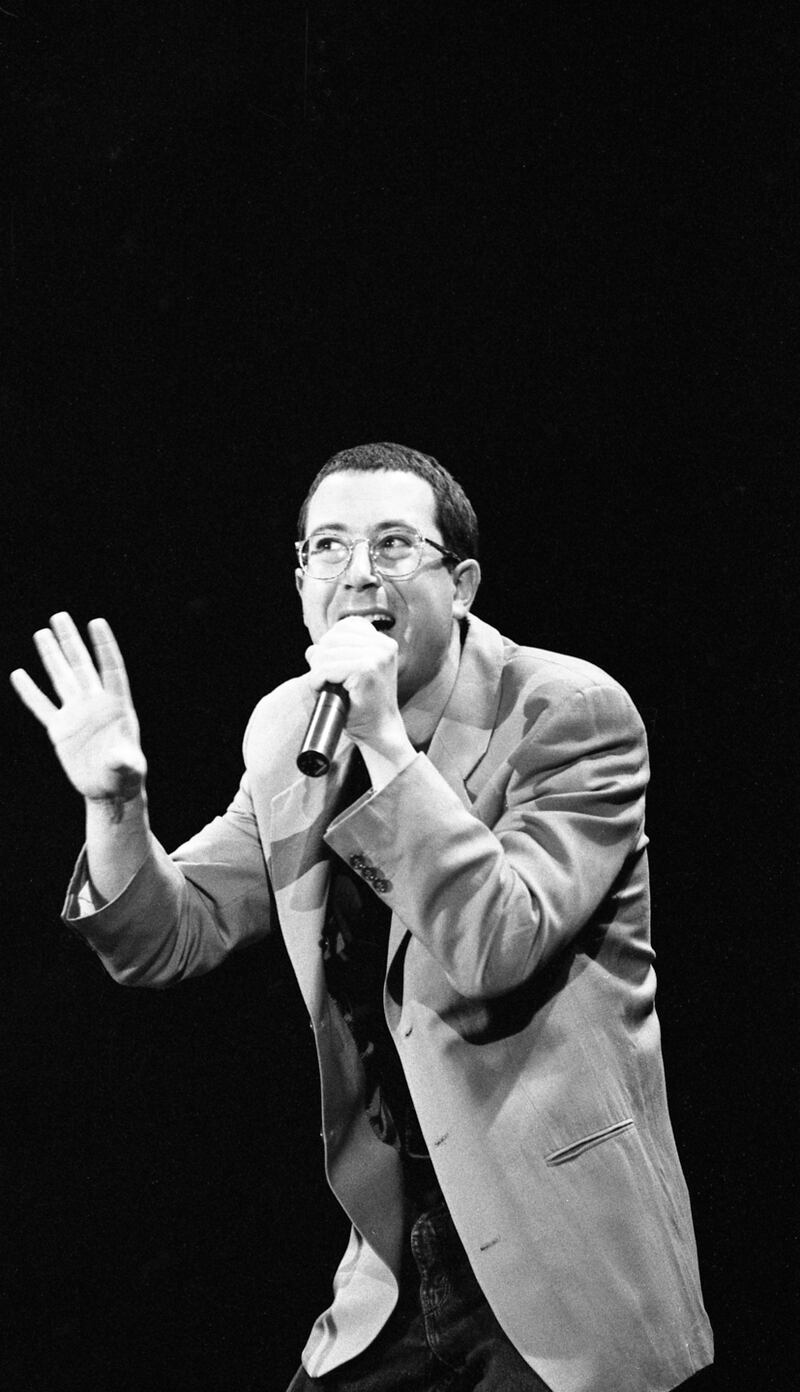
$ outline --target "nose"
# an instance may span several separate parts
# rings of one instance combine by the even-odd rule
[[[352,554],[348,565],[343,575],[343,580],[346,587],[359,589],[378,584],[378,578],[374,570],[367,540],[362,537],[354,542]]]

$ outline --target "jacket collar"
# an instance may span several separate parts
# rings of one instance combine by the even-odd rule
[[[465,784],[486,751],[495,723],[499,703],[504,654],[503,640],[497,629],[470,615],[456,681],[449,700],[436,729],[428,751],[428,757],[459,797],[469,806],[470,800],[465,791]]]

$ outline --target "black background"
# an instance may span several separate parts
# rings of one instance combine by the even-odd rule
[[[373,439],[400,440],[436,454],[462,480],[482,519],[485,579],[476,611],[515,638],[598,661],[629,687],[649,726],[653,771],[649,811],[660,1010],[673,1120],[694,1203],[706,1299],[718,1339],[718,1365],[697,1386],[791,1390],[787,1206],[793,1163],[785,1140],[791,1106],[794,931],[788,884],[790,808],[783,615],[788,612],[789,399],[781,369],[784,313],[792,294],[786,161],[796,140],[783,105],[791,62],[789,17],[727,14],[709,7],[246,3],[41,4],[7,0],[0,13],[4,58],[2,403],[7,666],[35,665],[29,636],[57,608],[111,619],[126,655],[143,728],[154,830],[172,847],[224,807],[239,778],[241,731],[259,694],[303,666],[304,639],[291,573],[295,514],[310,475],[335,449]],[[312,1040],[282,952],[253,949],[207,978],[166,993],[124,992],[58,923],[62,894],[81,836],[81,806],[58,772],[45,736],[9,690],[4,699],[7,822],[0,1005],[3,1388],[282,1392],[328,1286],[346,1231],[322,1183]]]

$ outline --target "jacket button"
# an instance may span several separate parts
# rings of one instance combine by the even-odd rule
[[[350,858],[350,864],[353,869],[363,872],[369,863],[363,855],[359,853],[353,853]]]
[[[375,891],[381,894],[387,893],[391,888],[391,884],[388,880],[381,878],[375,878],[372,883]]]

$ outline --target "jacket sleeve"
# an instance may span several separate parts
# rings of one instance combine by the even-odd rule
[[[228,810],[170,856],[154,838],[150,855],[118,897],[93,913],[81,912],[87,879],[85,852],[81,853],[68,891],[63,913],[64,921],[84,937],[103,962],[112,977],[121,984],[159,987],[207,972],[232,951],[265,936],[271,929],[270,897],[264,857],[246,774]]]
[[[644,852],[644,795],[648,777],[646,742],[641,719],[623,688],[609,684],[574,690],[539,710],[491,779],[493,789],[501,786],[501,801],[483,796],[471,812],[423,754],[380,791],[333,823],[326,840],[367,878],[413,934],[425,944],[462,996],[481,999],[504,993],[525,980],[575,936],[600,905],[628,860]],[[481,806],[493,806],[491,826],[480,821]]]

